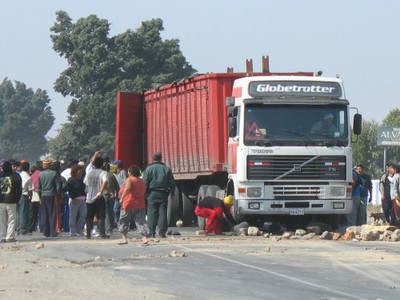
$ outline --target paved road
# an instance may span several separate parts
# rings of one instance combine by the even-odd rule
[[[130,244],[121,246],[116,243],[119,236],[115,233],[111,240],[104,240],[62,237],[50,240],[33,236],[24,238],[18,244],[42,260],[50,258],[67,262],[77,269],[97,269],[113,278],[122,278],[131,284],[133,289],[138,286],[149,287],[169,299],[396,299],[400,299],[400,243],[388,242],[353,242],[314,240],[303,240],[277,241],[260,237],[200,237],[195,235],[195,228],[178,229],[183,235],[160,240],[153,240],[146,246],[142,246],[139,240],[132,239]],[[93,279],[82,280],[82,286],[90,284]],[[40,250],[34,247],[43,242],[46,246]],[[141,298],[152,299],[151,295]],[[113,289],[112,285],[104,288]],[[50,267],[48,275],[52,272]]]

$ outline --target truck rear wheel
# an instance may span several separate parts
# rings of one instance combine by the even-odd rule
[[[179,220],[180,216],[180,193],[178,188],[176,186],[174,193],[174,195],[170,194],[168,198],[167,215],[168,225],[172,227],[176,227],[176,222]]]
[[[193,221],[195,220],[194,205],[194,204],[187,195],[183,192],[181,193],[182,203],[183,213],[182,217],[183,225],[186,226],[191,226]]]

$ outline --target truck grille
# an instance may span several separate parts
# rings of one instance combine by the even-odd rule
[[[292,181],[301,180],[346,180],[346,156],[248,156],[247,167],[247,178],[250,180],[286,180]]]

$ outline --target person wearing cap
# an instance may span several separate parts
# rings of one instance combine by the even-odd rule
[[[52,169],[53,163],[50,159],[45,159],[42,163],[43,171],[40,172],[38,179],[38,193],[41,200],[40,211],[40,220],[41,230],[45,238],[46,237],[57,237],[58,233],[57,222],[57,214],[56,197],[62,197],[62,185],[59,174],[54,170]]]
[[[165,238],[168,227],[167,215],[168,197],[170,193],[174,194],[175,188],[175,181],[171,169],[162,162],[162,155],[159,151],[153,154],[153,162],[143,171],[143,179],[146,183],[147,205],[147,218],[150,236],[154,237],[155,235],[156,226],[158,225],[159,231],[159,235],[161,238]]]
[[[333,134],[338,131],[337,127],[333,124],[334,119],[334,115],[331,113],[325,113],[322,119],[314,124],[311,128],[311,133],[316,134]]]
[[[15,236],[17,217],[17,209],[16,207],[22,193],[22,186],[21,179],[19,175],[13,171],[11,163],[8,161],[4,161],[2,165],[2,174],[0,178],[0,236],[1,242],[15,242]]]
[[[204,198],[196,205],[195,212],[196,215],[207,219],[205,230],[205,235],[218,235],[222,234],[222,223],[226,222],[232,226],[235,222],[231,214],[230,210],[234,203],[234,199],[232,195],[227,195],[224,199],[220,199],[215,197],[208,196]]]

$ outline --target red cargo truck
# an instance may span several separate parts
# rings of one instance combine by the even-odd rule
[[[169,199],[168,216],[170,225],[174,225],[181,218],[186,226],[191,225],[196,219],[193,212],[195,204],[207,195],[222,197],[227,194],[235,195],[234,215],[237,219],[258,222],[277,216],[312,215],[336,216],[349,213],[351,209],[351,167],[350,130],[347,104],[340,78],[324,78],[313,72],[269,73],[267,57],[263,59],[263,73],[253,73],[249,63],[246,73],[223,73],[198,75],[139,94],[120,92],[117,97],[116,158],[123,160],[126,165],[135,164],[144,167],[149,164],[154,152],[159,151],[163,153],[163,161],[172,169],[177,185],[174,195]],[[337,130],[332,134],[319,133],[306,136],[304,130],[310,130],[311,122],[318,121],[316,117],[325,112],[332,113]],[[250,137],[246,124],[251,118],[257,114],[262,127],[256,126],[256,134]],[[362,118],[357,116],[355,124],[356,134]],[[263,126],[266,119],[275,121]]]
[[[168,212],[170,224],[174,224],[180,217],[187,226],[194,220],[194,207],[200,187],[205,190],[204,186],[225,187],[228,178],[227,169],[228,126],[225,99],[232,94],[233,80],[247,75],[243,73],[226,73],[224,74],[207,74],[185,79],[181,82],[162,86],[157,89],[146,91],[142,94],[128,93],[119,92],[117,101],[116,144],[116,158],[123,160],[126,165],[133,163],[144,168],[150,162],[154,152],[159,151],[163,153],[163,160],[171,169],[177,183],[177,189],[169,204]]]

